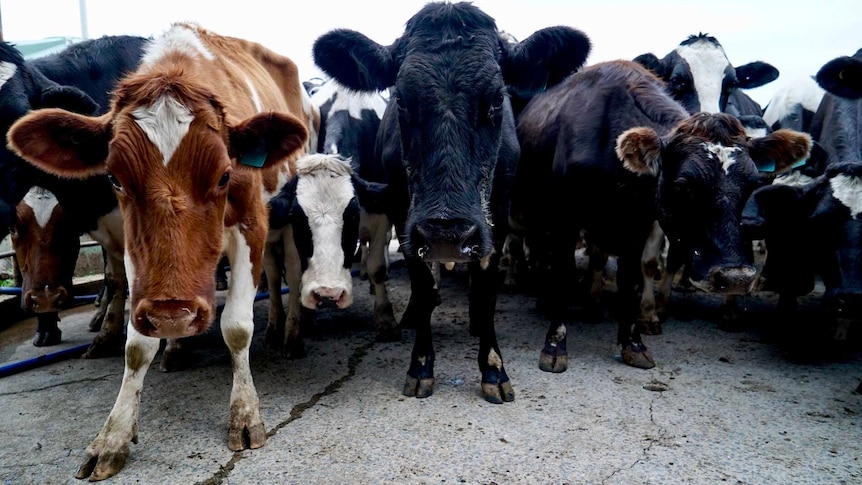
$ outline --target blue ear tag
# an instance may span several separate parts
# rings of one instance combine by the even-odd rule
[[[267,152],[263,140],[261,140],[256,147],[250,150],[241,156],[239,162],[244,165],[259,168],[263,166],[267,156]]]
[[[759,172],[766,172],[771,173],[776,170],[776,165],[774,160],[770,160],[769,162],[762,165],[757,166]],[[807,159],[796,162],[792,165],[791,165],[790,169],[794,169],[802,166],[807,163]]]
[[[802,166],[806,164],[807,163],[807,159],[803,159],[795,163],[791,166],[791,169],[797,168]]]

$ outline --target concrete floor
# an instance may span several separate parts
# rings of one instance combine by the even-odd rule
[[[145,380],[139,423],[139,444],[133,445],[124,469],[106,483],[183,484],[379,484],[383,483],[556,484],[862,484],[862,396],[854,391],[862,378],[862,354],[857,347],[836,357],[819,356],[794,364],[761,324],[775,316],[769,299],[749,301],[748,325],[739,333],[721,332],[707,317],[716,300],[675,294],[674,302],[696,316],[688,321],[668,319],[662,335],[644,337],[658,364],[648,371],[627,367],[619,361],[615,322],[581,323],[575,314],[569,330],[570,370],[561,374],[544,373],[536,366],[546,327],[531,297],[511,292],[499,296],[497,328],[499,343],[517,396],[514,402],[496,406],[481,399],[476,357],[479,342],[467,332],[466,278],[457,271],[443,277],[443,305],[435,310],[433,330],[437,355],[435,392],[427,400],[401,396],[414,333],[405,329],[401,343],[375,343],[371,320],[372,304],[367,282],[355,280],[356,302],[349,310],[321,312],[306,339],[307,358],[287,361],[261,344],[268,309],[265,301],[255,304],[257,330],[251,352],[251,365],[269,438],[264,448],[234,453],[227,449],[227,416],[231,380],[230,359],[217,330],[192,339],[194,366],[178,373],[158,372],[159,353]],[[80,483],[72,476],[114,403],[124,369],[122,357],[93,360],[71,359],[0,379],[0,479],[5,484],[47,484]],[[0,361],[7,363],[90,342],[93,335],[85,330],[92,308],[83,307],[66,313],[61,323],[65,338],[60,347],[37,349],[30,344],[34,323],[27,321],[0,333]],[[391,291],[397,317],[403,312],[409,293],[405,270],[396,264],[391,275]]]

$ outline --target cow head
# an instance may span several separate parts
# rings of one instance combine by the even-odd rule
[[[745,211],[750,215],[744,222],[764,233],[769,249],[765,270],[767,288],[781,292],[787,292],[795,296],[806,294],[814,288],[814,274],[820,274],[826,287],[823,304],[834,316],[851,315],[857,318],[862,317],[862,215],[862,163],[857,161],[833,164],[827,167],[824,174],[803,185],[776,184],[763,187],[754,192]]]
[[[725,112],[731,95],[735,89],[748,89],[758,87],[775,80],[779,74],[778,70],[769,64],[759,61],[736,67],[730,64],[723,48],[714,37],[703,34],[691,36],[680,44],[676,49],[661,59],[651,53],[643,54],[633,59],[652,71],[664,80],[672,96],[679,101],[689,113],[704,112],[712,113]]]
[[[78,232],[59,204],[54,194],[40,187],[32,187],[17,207],[17,217],[12,227],[11,238],[22,277],[22,294],[21,303],[22,309],[36,313],[58,312],[69,300],[72,288],[72,281],[80,244]]]
[[[9,131],[10,144],[23,158],[58,176],[82,178],[96,174],[107,174],[114,187],[124,221],[127,273],[129,277],[132,310],[131,322],[142,335],[164,338],[177,338],[203,332],[215,318],[213,274],[222,251],[224,226],[242,225],[246,231],[260,231],[262,240],[267,227],[248,227],[249,221],[238,217],[258,210],[264,213],[260,174],[244,165],[263,167],[283,160],[305,146],[309,131],[292,115],[269,112],[238,120],[229,117],[217,96],[200,83],[183,76],[181,68],[164,76],[132,74],[117,88],[111,111],[100,117],[85,116],[58,109],[37,110],[20,119]],[[249,247],[249,252],[262,252],[263,247]]]
[[[85,114],[94,114],[100,106],[83,91],[71,86],[63,86],[47,78],[39,71],[25,62],[21,53],[9,43],[0,41],[0,126],[7,128],[16,120],[31,110],[36,109],[54,107]],[[17,203],[23,198],[32,185],[38,173],[6,147],[5,142],[0,148],[0,241],[6,236],[14,221]]]
[[[707,291],[729,293],[743,293],[749,291],[756,274],[740,233],[740,219],[745,202],[758,183],[758,163],[775,165],[778,172],[784,171],[808,156],[811,146],[810,135],[780,129],[765,137],[749,139],[737,118],[723,113],[714,114],[698,113],[680,123],[663,138],[650,128],[633,128],[621,134],[617,141],[616,152],[627,168],[635,173],[658,176],[656,199],[660,224],[674,246],[684,255],[690,278],[695,287]]]
[[[360,207],[371,207],[378,210],[384,190],[384,185],[364,181],[353,173],[349,161],[333,155],[311,154],[297,160],[297,174],[270,203],[270,228],[279,228],[290,224],[294,243],[299,253],[302,273],[301,284],[301,304],[312,309],[329,306],[343,308],[350,306],[353,300],[351,268],[357,249]]]
[[[382,121],[385,149],[397,151],[391,158],[400,161],[399,175],[407,189],[404,204],[407,209],[402,248],[407,256],[423,258],[427,261],[471,261],[489,257],[492,247],[491,194],[497,162],[505,155],[517,159],[517,143],[507,86],[524,93],[537,92],[580,67],[586,59],[590,45],[585,34],[571,28],[557,27],[540,30],[522,42],[514,45],[501,39],[493,19],[470,3],[429,3],[407,22],[405,33],[390,46],[382,46],[356,31],[336,30],[317,38],[313,50],[315,62],[328,74],[352,90],[373,91],[391,87],[391,97]]]

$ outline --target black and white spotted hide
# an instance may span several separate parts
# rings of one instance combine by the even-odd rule
[[[312,154],[297,160],[297,174],[270,203],[270,229],[277,229],[290,224],[301,267],[301,306],[312,309],[327,307],[346,308],[353,303],[351,270],[357,250],[360,204],[375,206],[384,189],[384,185],[364,181],[354,174],[348,161],[334,155]]]

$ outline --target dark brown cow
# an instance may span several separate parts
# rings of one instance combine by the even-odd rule
[[[233,450],[262,447],[267,438],[247,358],[253,330],[252,310],[267,232],[267,214],[263,194],[276,192],[294,160],[307,146],[309,124],[302,106],[301,86],[294,63],[254,42],[220,36],[190,24],[176,24],[148,47],[138,71],[125,78],[114,92],[110,111],[102,117],[83,116],[57,109],[38,110],[22,118],[9,130],[10,145],[26,160],[56,174],[75,178],[106,172],[115,188],[124,220],[127,274],[130,288],[131,312],[126,345],[125,373],[116,404],[97,437],[88,448],[76,477],[99,480],[116,474],[124,464],[130,442],[137,442],[137,418],[143,379],[162,339],[197,335],[210,327],[216,317],[214,272],[223,250],[230,260],[231,280],[219,326],[231,354],[234,377],[230,401],[229,448]]]
[[[16,207],[16,220],[11,229],[11,239],[22,277],[22,288],[21,306],[23,310],[35,313],[38,320],[36,333],[33,342],[34,346],[48,346],[58,344],[61,339],[61,332],[58,326],[60,310],[68,303],[72,288],[72,280],[80,244],[78,232],[69,218],[65,217],[62,209],[53,193],[41,187],[33,187]]]

